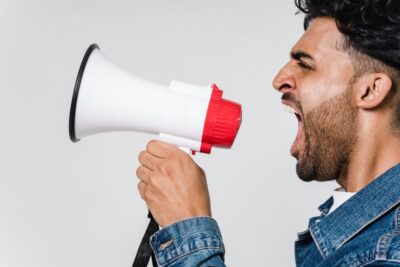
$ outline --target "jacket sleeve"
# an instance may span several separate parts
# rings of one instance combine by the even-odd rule
[[[369,264],[365,265],[365,267],[400,267],[400,262],[383,261],[375,261]]]
[[[150,237],[150,244],[157,260],[159,267],[181,267],[188,266],[192,267],[197,266],[202,267],[208,266],[221,267],[225,266],[224,261],[224,255],[225,251],[220,231],[216,221],[210,217],[195,217],[175,223],[158,231]]]

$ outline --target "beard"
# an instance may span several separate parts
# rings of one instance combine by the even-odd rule
[[[320,181],[341,180],[346,176],[350,155],[357,139],[356,110],[351,107],[351,99],[352,89],[350,86],[345,92],[330,99],[311,111],[304,115],[304,128],[305,140],[303,153],[299,153],[296,168],[297,174],[302,181]]]

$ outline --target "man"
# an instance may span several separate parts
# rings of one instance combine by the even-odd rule
[[[304,181],[322,181],[337,180],[343,191],[320,206],[321,215],[310,219],[308,229],[299,234],[295,245],[296,261],[297,266],[400,266],[400,164],[400,62],[400,0],[296,0],[296,5],[305,15],[305,32],[291,50],[291,59],[280,71],[273,82],[274,88],[282,93],[282,103],[297,116],[299,123],[298,133],[290,151],[297,160],[297,174]],[[224,266],[224,248],[217,224],[211,217],[210,204],[204,172],[185,153],[170,145],[153,140],[139,156],[141,164],[137,171],[139,179],[139,192],[160,225],[165,227],[151,237],[150,242],[160,266]]]

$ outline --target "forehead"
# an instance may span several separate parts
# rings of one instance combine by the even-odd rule
[[[331,18],[324,17],[320,18],[317,18],[312,21],[307,29],[292,49],[292,51],[300,50],[309,53],[315,60],[322,59],[327,56],[333,56],[336,54],[344,54],[344,52],[339,49],[339,46],[344,39],[342,34],[338,30],[335,21]]]

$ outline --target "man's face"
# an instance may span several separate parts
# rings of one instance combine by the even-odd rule
[[[338,47],[343,39],[333,19],[327,18],[317,18],[310,25],[308,29],[291,50],[291,59],[280,71],[275,78],[273,84],[274,88],[283,93],[282,100],[283,104],[291,107],[295,110],[299,129],[295,140],[291,148],[291,153],[297,160],[297,173],[300,178],[305,181],[315,180],[322,181],[338,179],[346,173],[350,153],[356,140],[356,111],[352,102],[352,78],[354,71],[350,56]]]

